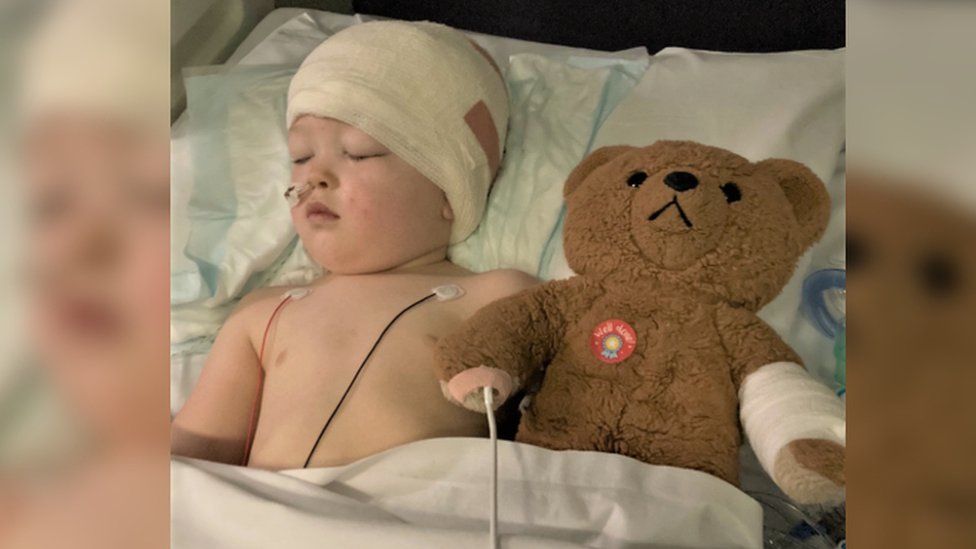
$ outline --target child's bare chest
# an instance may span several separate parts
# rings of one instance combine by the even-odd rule
[[[371,366],[382,363],[393,357],[404,363],[413,362],[430,354],[429,338],[437,338],[451,316],[450,307],[433,299],[422,300],[431,294],[429,288],[391,288],[381,293],[355,288],[316,288],[311,294],[285,305],[273,325],[268,337],[263,363],[268,381],[273,379],[278,383],[298,383],[302,385],[323,381],[332,384],[339,382],[343,374],[352,374],[369,355]]]
[[[326,284],[283,306],[269,331],[262,363],[265,370],[265,382],[253,457],[258,460],[300,466],[295,457],[304,458],[330,415],[343,403],[316,452],[316,460],[343,462],[356,456],[346,456],[343,447],[374,451],[404,431],[403,417],[418,417],[417,408],[425,401],[443,401],[431,366],[434,341],[451,330],[458,320],[455,303],[429,298],[431,289],[444,281],[433,278],[390,283],[368,280],[355,284]]]

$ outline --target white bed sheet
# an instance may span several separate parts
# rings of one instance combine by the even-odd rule
[[[172,463],[172,544],[173,548],[368,547],[479,547],[488,545],[489,440],[468,438],[439,438],[408,444],[343,467],[271,472],[179,458]],[[502,547],[762,547],[762,510],[757,502],[726,482],[705,473],[678,468],[647,465],[623,456],[593,452],[559,452],[503,441],[499,442],[499,529]]]

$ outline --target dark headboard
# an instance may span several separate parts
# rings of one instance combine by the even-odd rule
[[[614,0],[610,1],[548,0],[352,0],[355,12],[408,20],[432,20],[465,30],[535,41],[604,50],[619,50],[643,45],[653,54],[668,45],[720,51],[765,52],[810,49],[836,49],[845,45],[845,0]]]

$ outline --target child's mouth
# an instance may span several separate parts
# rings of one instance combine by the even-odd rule
[[[306,213],[307,219],[313,222],[329,222],[338,220],[340,216],[320,202],[312,202],[307,206]]]

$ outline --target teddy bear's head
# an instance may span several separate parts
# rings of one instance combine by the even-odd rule
[[[727,150],[686,141],[659,141],[646,147],[614,146],[594,150],[568,177],[564,190],[567,206],[564,234],[565,253],[570,266],[580,275],[602,278],[614,273],[614,280],[656,279],[670,286],[694,287],[735,305],[756,310],[776,296],[789,279],[801,254],[822,235],[828,221],[830,201],[823,183],[808,168],[792,160],[772,159],[754,163]]]

